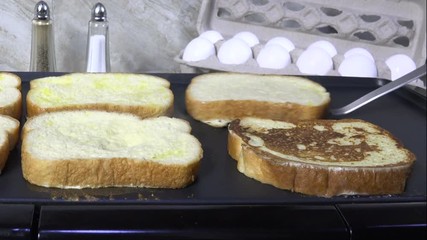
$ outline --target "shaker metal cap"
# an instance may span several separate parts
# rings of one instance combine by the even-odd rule
[[[106,9],[102,3],[98,2],[99,3],[96,3],[92,9],[92,20],[97,21],[106,21],[107,19],[107,14]]]
[[[34,19],[41,20],[49,20],[50,18],[50,11],[48,6],[46,2],[42,1],[39,1],[35,6],[35,14]]]

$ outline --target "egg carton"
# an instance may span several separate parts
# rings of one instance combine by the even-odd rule
[[[186,72],[224,71],[259,74],[305,75],[296,67],[296,61],[304,50],[312,43],[321,40],[329,41],[334,45],[338,53],[333,59],[333,69],[325,75],[336,76],[340,75],[337,70],[344,58],[343,54],[350,49],[357,47],[364,48],[372,54],[375,60],[379,78],[391,79],[391,72],[385,63],[386,59],[395,54],[404,54],[413,59],[417,66],[421,66],[425,62],[426,56],[426,0],[357,0],[353,1],[343,0],[306,0],[300,1],[271,0],[203,0],[197,22],[197,29],[200,34],[208,30],[216,30],[225,38],[215,44],[216,53],[224,41],[231,38],[239,32],[249,31],[255,34],[261,42],[252,48],[253,57],[243,64],[237,65],[222,64],[215,55],[203,60],[192,62],[182,60],[184,49],[175,57],[175,61],[181,64],[181,71]],[[268,40],[277,36],[285,37],[292,41],[296,48],[290,52],[291,58],[291,64],[282,69],[273,69],[261,68],[255,60],[259,52]],[[425,89],[425,82],[416,83]]]

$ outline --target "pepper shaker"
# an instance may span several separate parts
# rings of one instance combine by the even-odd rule
[[[50,16],[50,11],[48,6],[46,2],[40,0],[35,6],[35,13],[34,17],[32,21],[32,31],[31,50],[30,67],[30,71],[41,71],[39,72],[47,71],[54,72],[56,69],[55,52],[53,30],[53,22]]]
[[[92,9],[91,14],[91,19],[88,24],[87,56],[87,63],[86,61],[87,72],[110,72],[109,42],[109,24],[107,20],[107,13],[105,8],[103,4],[98,2]]]

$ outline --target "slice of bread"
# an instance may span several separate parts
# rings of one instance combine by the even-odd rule
[[[215,127],[225,127],[231,120],[246,117],[255,117],[279,120],[291,120],[314,119],[321,118],[325,113],[330,101],[330,95],[321,85],[310,80],[301,77],[285,76],[261,75],[256,75],[233,73],[212,73],[198,76],[193,78],[186,91],[186,104],[187,112],[194,118]]]
[[[14,118],[19,119],[21,115],[22,107],[21,83],[21,79],[16,75],[11,73],[7,73],[3,72],[4,73],[0,73],[0,114],[10,116]]]
[[[252,118],[245,118],[233,121],[229,126],[228,149],[230,156],[238,161],[237,169],[247,176],[279,188],[301,193],[326,197],[341,195],[349,195],[398,194],[403,192],[412,165],[415,160],[415,155],[405,148],[388,132],[380,127],[362,120],[351,119],[341,120],[311,120],[295,122],[286,122]]]
[[[0,116],[0,174],[4,167],[8,158],[9,153],[15,146],[16,145],[19,138],[19,125],[20,125],[19,121],[9,116],[1,115]]]
[[[24,178],[33,184],[46,187],[67,188],[79,188],[120,187],[181,188],[193,182],[195,179],[202,153],[201,145],[197,139],[190,134],[191,128],[188,122],[176,118],[162,117],[142,119],[133,114],[98,111],[63,111],[59,112],[42,114],[29,119],[23,127],[22,164]]]
[[[69,110],[101,110],[111,112],[127,112],[135,114],[143,118],[148,117],[152,117],[171,114],[173,108],[173,92],[169,89],[170,83],[165,79],[150,75],[136,74],[106,73],[108,74],[90,73],[76,73],[57,77],[48,77],[34,80],[30,82],[31,88],[27,95],[27,108],[28,116],[34,116],[42,113]]]

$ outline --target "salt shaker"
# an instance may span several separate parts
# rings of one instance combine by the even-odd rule
[[[88,26],[87,55],[87,60],[86,64],[87,68],[87,72],[110,72],[109,42],[109,24],[107,20],[107,13],[105,8],[103,4],[97,2],[92,9],[91,16]]]
[[[35,6],[35,13],[34,17],[32,21],[32,29],[31,52],[30,67],[30,71],[48,72],[53,72],[56,70],[55,53],[54,41],[53,28],[53,22],[50,16],[50,11],[48,5],[43,1],[39,1]]]

